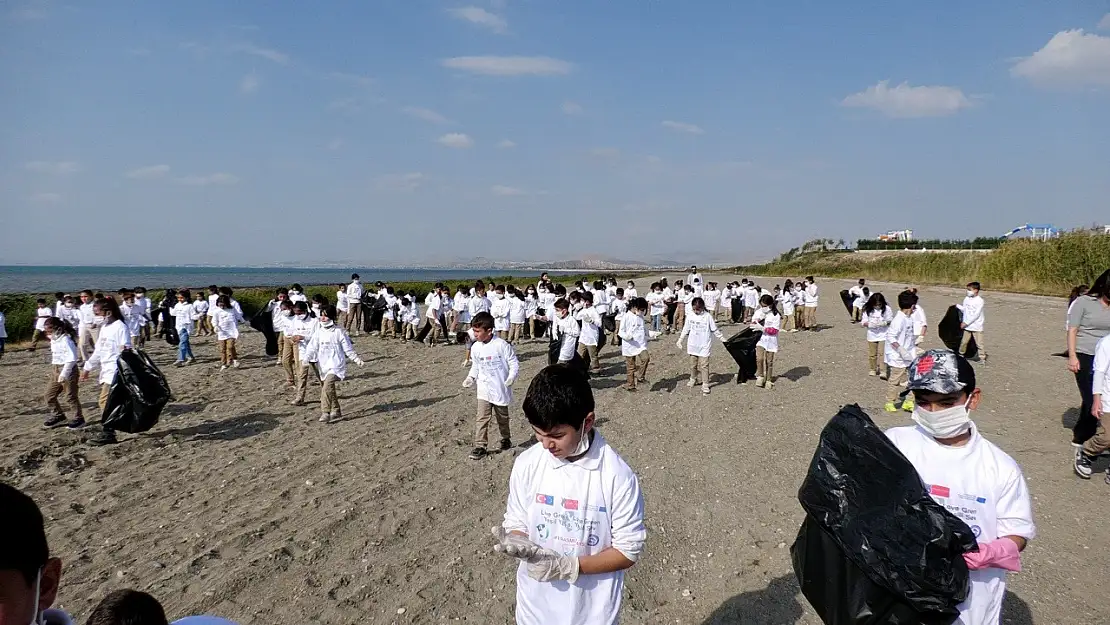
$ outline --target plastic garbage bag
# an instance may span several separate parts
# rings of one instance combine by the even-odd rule
[[[579,371],[589,378],[589,365],[588,354],[585,360],[576,350],[571,360],[565,364],[568,366]],[[561,350],[561,340],[550,340],[548,350],[548,361],[549,365],[558,364]]]
[[[541,337],[547,330],[548,326],[548,322],[538,318],[533,321],[535,326],[533,339]]]
[[[117,371],[110,387],[109,394],[102,417],[104,428],[131,433],[137,433],[147,431],[157,424],[161,411],[168,402],[173,399],[172,392],[165,377],[146,353],[140,350],[124,350],[117,360]]]
[[[278,353],[278,336],[273,327],[273,318],[271,312],[264,310],[254,315],[249,322],[250,326],[264,335],[266,341],[265,352],[268,356],[276,356]]]
[[[602,317],[602,327],[605,332],[616,332],[616,314],[607,314]]]
[[[739,367],[737,375],[737,384],[742,383],[748,380],[756,378],[756,346],[762,336],[762,331],[748,327],[725,341],[725,347]]]
[[[738,297],[731,300],[731,319],[732,323],[739,323],[743,318],[744,311],[743,310],[743,300]]]
[[[850,316],[852,315],[853,311],[854,296],[847,290],[840,290],[840,296],[841,300]]]
[[[953,305],[948,308],[946,313],[938,325],[938,335],[947,348],[958,353],[960,348],[964,332],[960,327],[962,320],[962,314],[957,306]],[[977,355],[978,347],[974,339],[971,339],[964,354],[965,358],[972,359]]]
[[[160,332],[168,344],[172,346],[178,346],[180,343],[180,337],[176,328],[172,326],[165,326]]]
[[[969,594],[968,570],[962,554],[977,546],[971,529],[932,499],[912,465],[857,405],[846,406],[825,427],[798,496],[807,516],[791,549],[794,570],[802,591],[826,625],[950,625],[958,615],[957,607]]]

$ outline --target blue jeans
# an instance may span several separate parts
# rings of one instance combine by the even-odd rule
[[[187,357],[190,359],[194,358],[189,341],[189,329],[186,327],[178,330],[180,342],[178,346],[178,353],[179,351],[178,361],[185,361]]]
[[[661,331],[662,325],[662,314],[652,315],[652,331]]]

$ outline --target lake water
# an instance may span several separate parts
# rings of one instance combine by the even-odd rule
[[[534,270],[377,269],[373,268],[259,268],[233,267],[135,267],[113,266],[0,266],[0,293],[50,293],[57,292],[76,293],[83,289],[113,291],[125,287],[142,286],[152,291],[170,288],[186,287],[194,289],[214,284],[233,287],[307,285],[349,283],[351,273],[359,273],[363,282],[371,284],[379,280],[387,282],[420,281],[443,282],[452,286],[491,276],[537,277],[542,271]],[[551,275],[580,272],[552,272]]]

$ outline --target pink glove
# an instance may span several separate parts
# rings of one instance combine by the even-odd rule
[[[1012,571],[1021,571],[1020,553],[1017,544],[1008,538],[1002,538],[995,541],[986,543],[978,543],[979,552],[967,552],[962,555],[970,570],[979,570],[991,567]]]

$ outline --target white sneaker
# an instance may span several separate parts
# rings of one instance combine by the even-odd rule
[[[222,371],[226,371],[228,368],[228,366],[226,365],[221,365],[220,369],[221,373]]]
[[[232,364],[233,367],[237,369],[240,368],[240,364],[239,360],[234,360]]]
[[[774,382],[772,381],[767,381],[766,384],[766,388],[769,389],[773,389],[774,387]]]
[[[324,413],[319,417],[319,422],[324,423],[328,423],[330,420],[330,414],[328,413]]]
[[[872,377],[877,376],[878,374],[877,372],[872,370],[868,372],[868,375]]]
[[[760,376],[756,378],[756,386],[761,388],[765,386],[765,378]]]
[[[703,385],[702,388],[702,394],[704,395],[708,395],[712,392],[709,385]]]
[[[696,381],[692,376],[687,382],[687,387],[693,388],[696,384]]]

